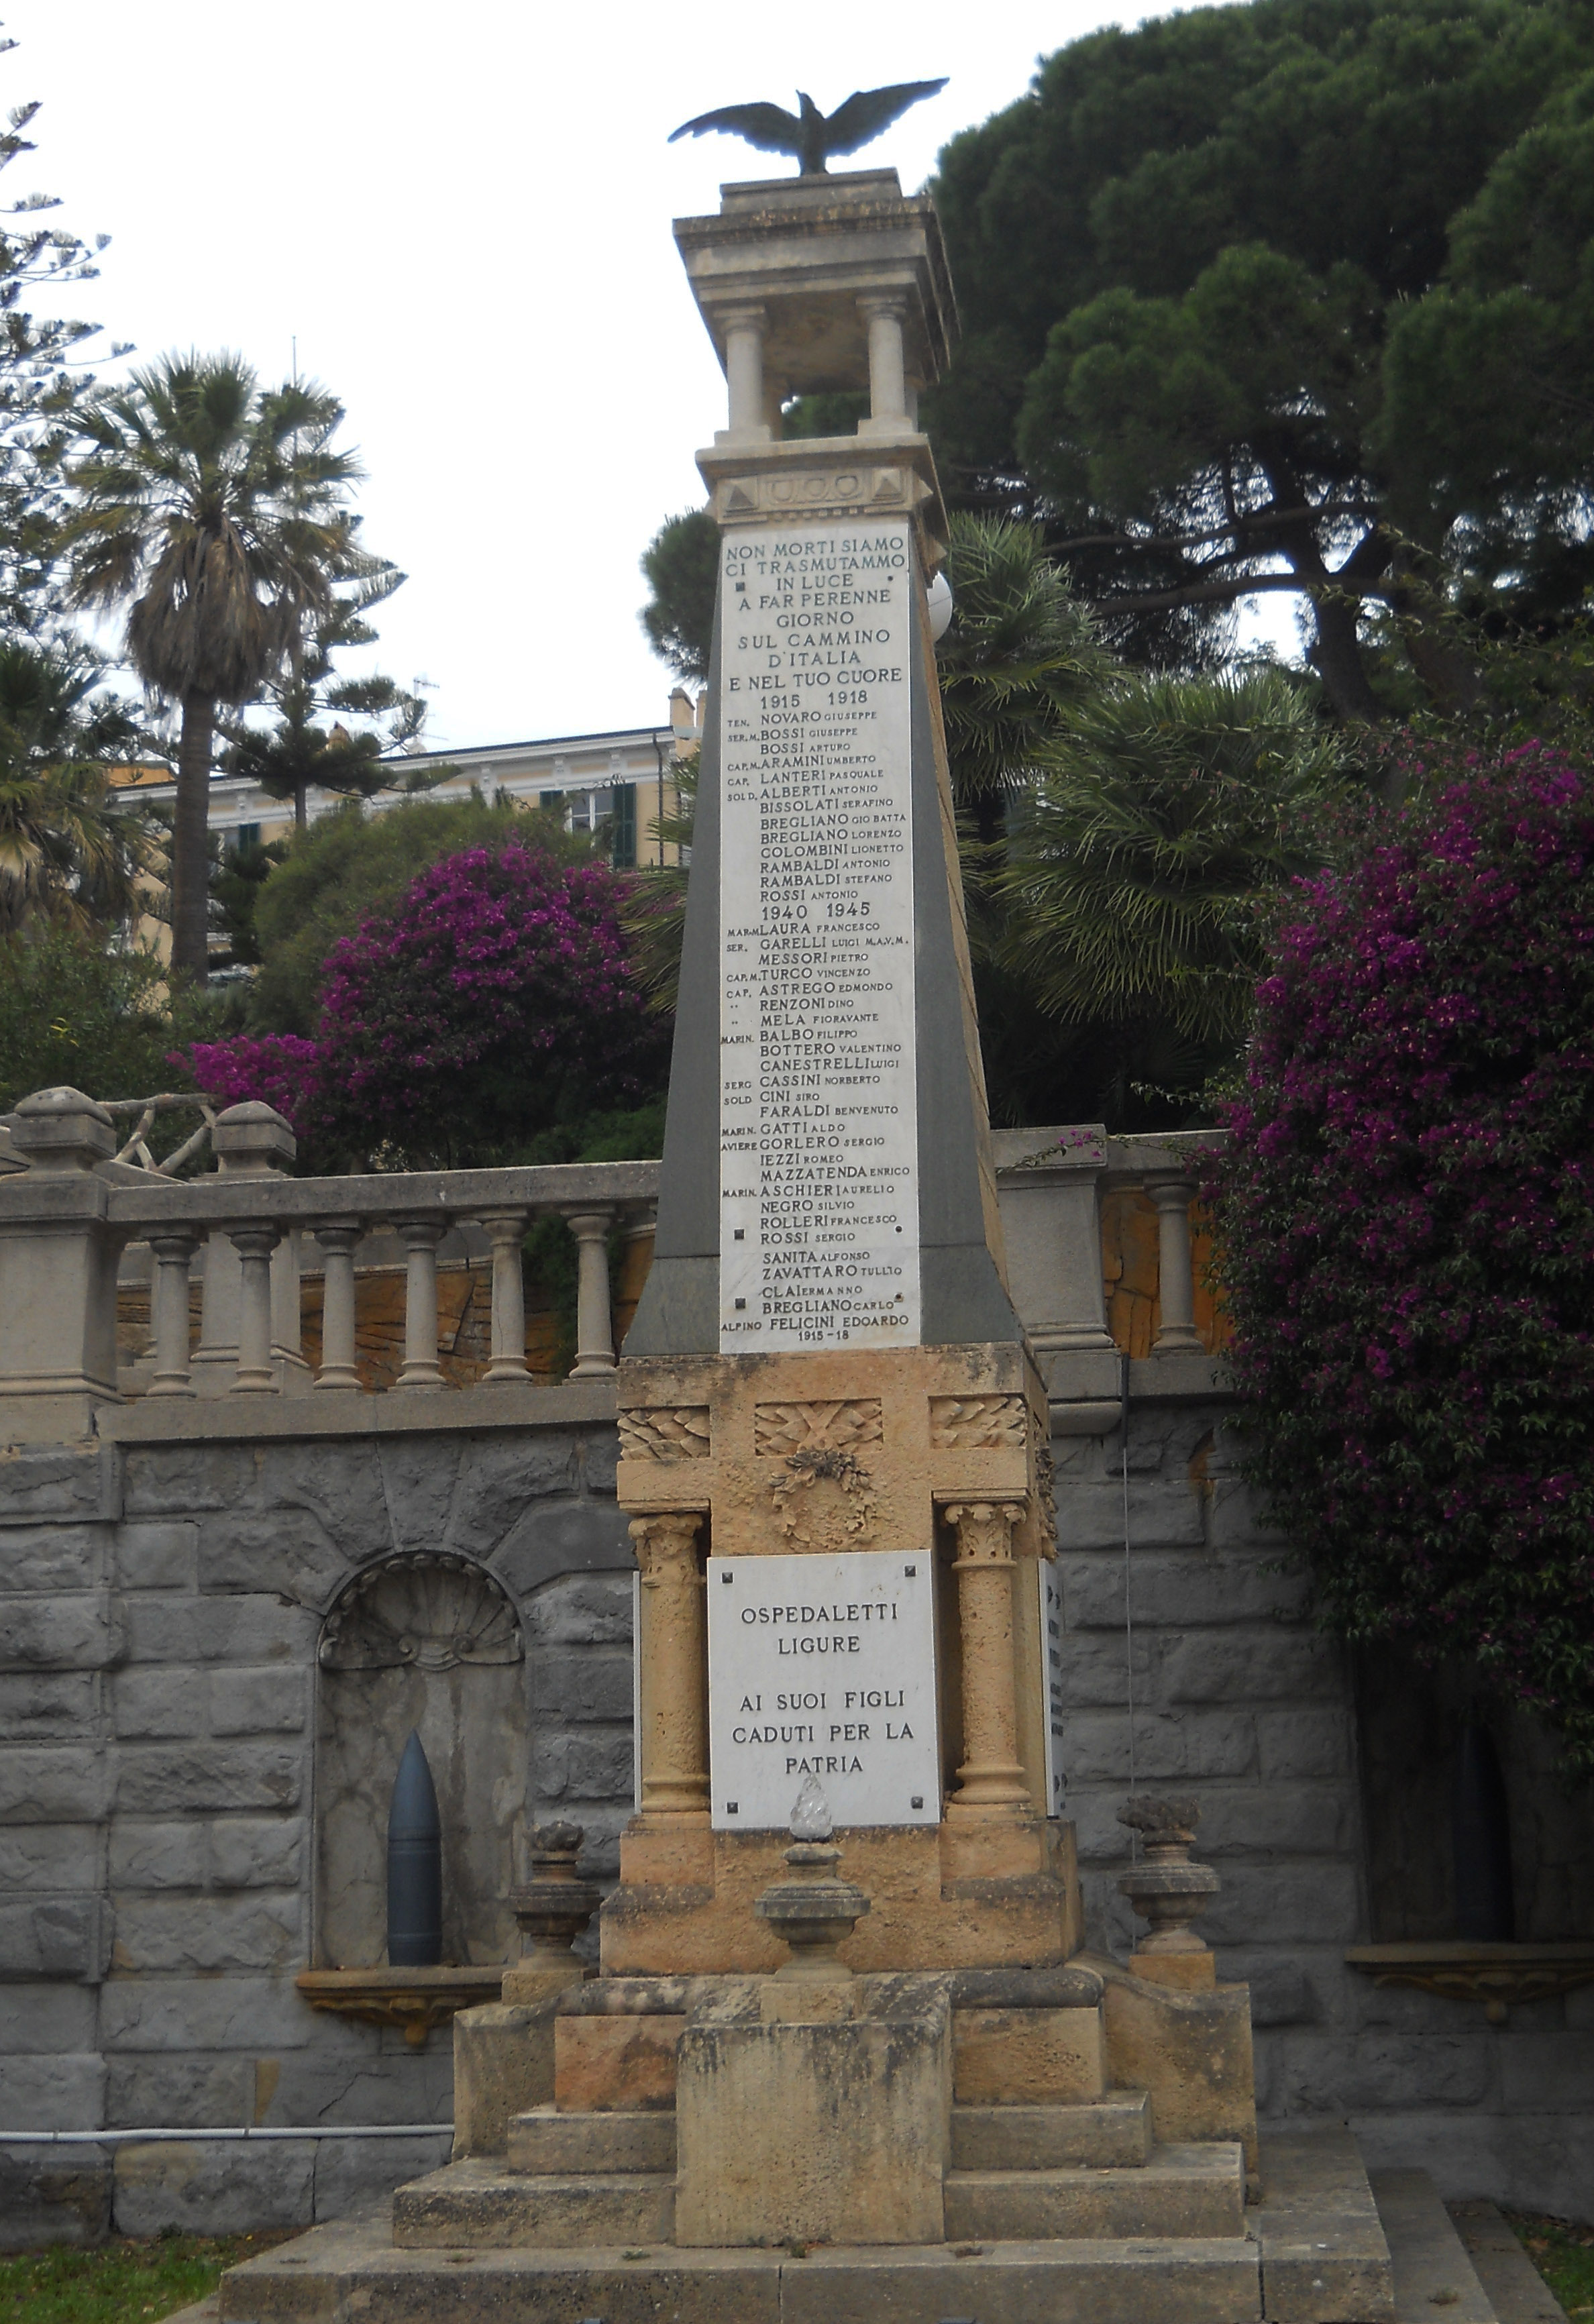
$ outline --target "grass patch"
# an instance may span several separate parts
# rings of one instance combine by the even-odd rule
[[[284,2240],[296,2230],[269,2231],[219,2237],[167,2234],[152,2238],[117,2238],[92,2250],[61,2247],[0,2257],[0,2324],[152,2324],[212,2292],[225,2270]]]
[[[1574,2324],[1587,2324],[1594,2316],[1594,2227],[1543,2215],[1508,2210],[1505,2215],[1546,2283]]]

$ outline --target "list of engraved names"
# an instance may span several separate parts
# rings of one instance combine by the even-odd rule
[[[909,644],[915,566],[906,525],[844,522],[727,533],[722,546],[721,1351],[731,1354],[810,1347],[917,1343],[920,1327],[911,840]]]

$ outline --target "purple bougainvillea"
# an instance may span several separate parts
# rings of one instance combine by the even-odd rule
[[[446,1162],[511,1152],[555,1123],[591,1111],[634,1104],[656,1093],[666,1065],[667,1036],[631,975],[619,918],[620,882],[604,865],[586,861],[570,867],[533,847],[515,843],[498,850],[472,849],[419,873],[391,915],[370,918],[329,955],[318,1035],[321,1081],[330,1133],[367,1150],[387,1140],[410,1159]]]
[[[1594,784],[1587,770],[1537,744],[1492,767],[1470,766],[1396,821],[1353,869],[1304,883],[1295,917],[1280,932],[1217,1185],[1235,1378],[1253,1419],[1251,1467],[1276,1518],[1315,1564],[1328,1616],[1347,1636],[1402,1639],[1421,1655],[1472,1657],[1491,1683],[1561,1728],[1573,1765],[1594,1771]]]
[[[185,1067],[197,1086],[223,1108],[251,1101],[269,1103],[287,1119],[301,1140],[312,1135],[320,1111],[319,1050],[316,1041],[296,1036],[266,1035],[192,1045],[185,1051],[174,1053],[168,1062]]]
[[[300,1141],[300,1167],[336,1167],[336,1157],[379,1155],[413,1167],[511,1158],[551,1128],[650,1100],[662,1088],[669,1037],[631,975],[618,911],[622,883],[600,862],[563,865],[543,851],[519,842],[454,855],[418,875],[392,910],[371,915],[329,954],[316,1039],[272,1035],[195,1045],[180,1057],[199,1087],[226,1104],[263,1099],[290,1119]]]

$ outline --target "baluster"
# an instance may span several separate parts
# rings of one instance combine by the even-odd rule
[[[1153,1352],[1200,1350],[1202,1344],[1194,1328],[1193,1271],[1188,1208],[1194,1191],[1194,1181],[1182,1176],[1146,1180],[1145,1192],[1156,1209],[1158,1221],[1160,1326]]]
[[[273,1392],[278,1386],[272,1354],[272,1254],[279,1240],[279,1229],[269,1222],[230,1229],[228,1233],[240,1259],[238,1361],[233,1393]]]
[[[577,1333],[576,1360],[569,1377],[573,1379],[613,1374],[618,1370],[613,1348],[607,1238],[613,1213],[608,1209],[566,1215],[578,1245]]]
[[[481,1222],[492,1243],[491,1359],[485,1377],[491,1380],[524,1379],[529,1374],[525,1356],[525,1308],[522,1268],[522,1248],[528,1215],[521,1210],[484,1216]]]
[[[396,1384],[399,1388],[439,1388],[447,1386],[438,1360],[438,1320],[436,1251],[446,1230],[442,1223],[432,1221],[407,1221],[398,1222],[407,1252],[405,1360]]]
[[[155,1365],[148,1393],[152,1396],[192,1396],[189,1355],[189,1268],[198,1236],[191,1230],[151,1232],[149,1242],[156,1265],[152,1303]]]
[[[317,1226],[316,1234],[323,1257],[323,1306],[322,1358],[315,1386],[318,1389],[357,1389],[360,1384],[356,1366],[356,1325],[354,1255],[364,1231],[358,1222],[338,1222]]]

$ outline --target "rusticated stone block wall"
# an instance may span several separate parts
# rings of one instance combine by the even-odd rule
[[[414,2049],[400,2032],[311,2013],[293,1981],[315,1955],[316,1655],[327,1613],[353,1572],[389,1554],[442,1553],[482,1565],[514,1605],[524,1640],[528,1821],[562,1814],[585,1824],[594,1868],[611,1871],[631,1798],[631,1550],[613,1493],[614,1432],[604,1425],[32,1450],[0,1453],[0,2243],[104,2227],[105,2154],[4,2149],[3,2129],[438,2121],[439,2140],[122,2148],[115,2167],[115,2222],[133,2233],[174,2222],[215,2228],[305,2222],[442,2159],[452,2099],[447,2032]]]
[[[1386,1657],[1358,1671],[1314,1623],[1309,1579],[1259,1526],[1225,1431],[1221,1402],[1149,1401],[1133,1410],[1128,1457],[1128,1556],[1121,1437],[1056,1441],[1060,1570],[1066,1626],[1068,1812],[1077,1821],[1089,1941],[1124,1955],[1136,1923],[1116,1887],[1129,1835],[1115,1820],[1133,1776],[1141,1789],[1194,1793],[1203,1808],[1196,1849],[1222,1876],[1222,1892],[1200,1926],[1219,1952],[1219,1976],[1251,1983],[1259,2116],[1275,2123],[1349,2119],[1370,2163],[1429,2168],[1446,2195],[1479,2194],[1578,2218],[1594,2218],[1594,2163],[1578,2124],[1594,2097],[1594,1987],[1513,2009],[1505,2025],[1490,2024],[1481,2005],[1371,1982],[1345,1965],[1346,1950],[1396,1933],[1374,1913],[1408,1888],[1442,1920],[1449,1854],[1448,1796],[1427,1764],[1408,1768],[1411,1796],[1427,1812],[1417,1849],[1387,1803],[1404,1779],[1380,1738],[1410,1724],[1403,1701],[1431,1702],[1407,1665]],[[1516,1817],[1516,1878],[1524,1937],[1591,1937],[1587,1796],[1555,1790],[1543,1732],[1525,1738],[1520,1720],[1497,1720]],[[1430,1758],[1445,1755],[1449,1736],[1429,1735]],[[1576,1850],[1584,1870],[1574,1881],[1562,1860]]]

